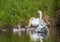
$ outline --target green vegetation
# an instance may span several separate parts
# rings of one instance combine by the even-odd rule
[[[48,14],[50,16],[54,15],[53,12],[55,8],[56,5],[55,0],[0,0],[0,27],[2,27],[4,25],[13,26],[17,24],[21,24],[21,26],[27,25],[28,23],[28,19],[29,21],[30,17],[34,17],[32,16],[37,17],[37,13],[36,15],[37,10],[39,10],[43,11],[44,14]]]

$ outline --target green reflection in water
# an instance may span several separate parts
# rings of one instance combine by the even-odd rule
[[[28,35],[24,32],[23,31],[21,36],[18,36],[16,33],[16,35],[11,32],[6,33],[8,32],[0,32],[0,42],[32,42],[34,41],[30,41],[30,39],[29,35]],[[45,42],[56,42],[56,38],[55,40],[54,36],[51,37],[47,39],[42,40]],[[39,41],[38,40],[38,42],[39,42]]]

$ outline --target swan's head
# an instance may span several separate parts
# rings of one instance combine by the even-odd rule
[[[37,12],[38,14],[42,14],[42,11],[38,10]]]
[[[18,27],[19,28],[21,28],[19,24]]]

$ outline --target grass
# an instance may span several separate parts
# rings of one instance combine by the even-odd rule
[[[0,27],[3,25],[7,24],[8,25],[13,26],[19,23],[20,24],[23,26],[28,24],[29,19],[32,17],[37,17],[36,11],[39,10],[43,11],[44,14],[48,14],[50,16],[54,15],[53,12],[55,7],[54,4],[55,6],[55,1],[53,0],[0,0]]]

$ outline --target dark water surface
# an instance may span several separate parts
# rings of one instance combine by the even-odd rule
[[[14,34],[11,32],[0,32],[0,42],[34,42],[32,41],[31,41],[29,35],[24,32],[22,32],[21,36],[16,35],[18,34]],[[47,39],[42,40],[45,42],[56,42],[56,39],[53,38],[53,36]]]
[[[14,34],[11,32],[0,32],[0,42],[30,42],[29,37],[29,35],[27,35],[24,33],[23,32],[21,36],[16,35],[18,34]]]

